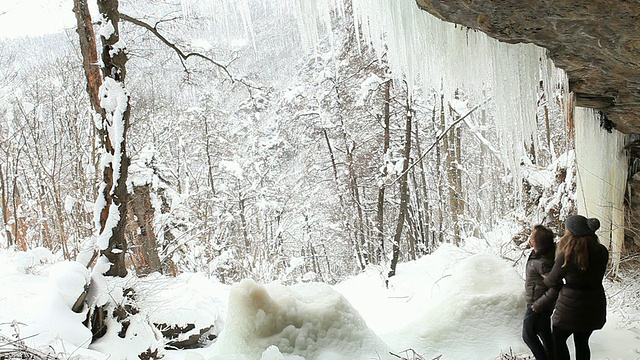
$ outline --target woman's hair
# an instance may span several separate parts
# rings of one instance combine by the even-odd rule
[[[554,247],[554,233],[548,228],[542,225],[535,225],[532,230],[532,234],[531,235],[535,241],[540,253],[545,253]]]
[[[594,235],[575,236],[570,230],[566,230],[564,236],[559,240],[558,244],[557,255],[564,254],[564,262],[562,266],[565,267],[569,262],[573,262],[579,269],[584,270],[588,267],[588,242]]]

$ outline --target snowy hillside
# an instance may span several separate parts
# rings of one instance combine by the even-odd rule
[[[161,350],[167,360],[191,359],[282,360],[316,359],[320,360],[397,359],[390,352],[408,358],[414,352],[427,360],[442,355],[441,359],[496,359],[502,354],[529,354],[520,336],[524,306],[521,250],[508,244],[509,231],[493,232],[490,239],[468,239],[462,248],[444,244],[435,252],[416,261],[400,264],[397,275],[385,286],[382,268],[370,267],[362,274],[332,286],[318,283],[302,283],[286,286],[277,283],[259,284],[247,279],[232,286],[222,285],[199,274],[184,274],[176,278],[153,275],[145,278],[130,277],[124,281],[137,290],[141,309],[139,329],[128,338],[128,346],[122,347],[121,339],[106,337],[89,346],[91,332],[82,325],[83,316],[70,311],[73,297],[84,282],[81,269],[71,263],[55,263],[50,252],[40,248],[26,252],[0,251],[0,295],[1,352],[13,347],[9,340],[24,340],[27,345],[43,352],[76,359],[137,359],[140,352],[159,340],[158,331],[142,326],[147,318],[156,323],[188,324],[200,321],[214,323],[218,338],[199,350]],[[640,311],[637,300],[629,296],[638,285],[606,282],[607,293],[610,298],[607,326],[592,336],[593,359],[640,359]]]

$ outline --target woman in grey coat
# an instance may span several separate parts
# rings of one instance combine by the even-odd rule
[[[536,360],[553,360],[553,344],[551,328],[551,316],[558,294],[556,288],[550,288],[544,284],[544,278],[551,270],[554,264],[555,252],[554,233],[544,225],[535,225],[528,241],[533,249],[527,260],[525,274],[525,296],[527,304],[527,308],[523,322],[522,338],[531,351]]]
[[[565,222],[565,234],[558,243],[556,260],[553,268],[544,281],[547,286],[560,289],[559,295],[552,318],[555,355],[555,360],[569,360],[570,356],[566,342],[569,336],[573,335],[577,360],[590,360],[589,338],[594,330],[602,329],[606,321],[606,299],[602,282],[607,266],[609,254],[607,249],[599,242],[595,232],[600,226],[599,220],[593,218],[589,219],[580,215],[574,215],[567,218]]]

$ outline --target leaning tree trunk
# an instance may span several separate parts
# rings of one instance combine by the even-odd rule
[[[459,246],[462,240],[461,237],[461,217],[463,216],[465,208],[465,202],[463,197],[462,178],[462,149],[461,145],[462,137],[462,127],[458,126],[453,133],[455,137],[455,173],[455,206],[456,206],[455,210],[456,216],[455,227],[456,245]]]
[[[355,149],[355,143],[352,141],[350,142],[344,129],[344,123],[342,123],[342,132],[346,153],[346,158],[349,180],[349,185],[352,202],[356,212],[357,218],[355,221],[355,226],[354,243],[358,258],[360,262],[360,267],[363,271],[370,262],[370,255],[366,251],[366,247],[364,223],[364,218],[358,186],[358,179],[354,165],[353,152]]]
[[[400,204],[397,224],[392,246],[393,246],[392,259],[388,276],[391,277],[395,275],[397,263],[398,263],[400,252],[400,242],[407,213],[409,196],[408,191],[408,174],[410,155],[412,133],[411,135],[412,125],[412,119],[413,115],[412,110],[407,103],[407,113],[405,129],[405,140],[404,155],[402,173],[400,180]]]
[[[326,129],[323,129],[323,134],[329,151],[336,187],[340,187],[337,164],[336,158]],[[348,238],[352,240],[354,247],[355,254],[358,264],[361,269],[365,269],[365,264],[362,255],[357,238],[357,234],[356,233],[352,239],[349,227],[345,230],[348,234]],[[346,214],[347,207],[343,195],[338,191],[339,202],[342,213]],[[349,223],[345,221],[345,223]]]
[[[420,139],[419,128],[416,123],[414,136],[415,138],[416,155],[418,159],[419,173],[419,183],[417,180],[415,185],[416,197],[416,206],[418,210],[418,215],[416,219],[418,222],[419,232],[419,236],[421,247],[419,248],[420,254],[425,254],[430,251],[429,238],[429,223],[430,219],[428,197],[428,193],[426,177],[426,172],[424,164],[423,154]],[[436,116],[436,110],[434,106],[432,117],[432,121],[435,122]],[[419,198],[421,194],[422,199]]]
[[[9,210],[7,202],[7,194],[6,179],[2,170],[2,166],[0,164],[0,206],[2,214],[2,226],[4,230],[7,241],[7,247],[11,247],[13,243],[13,238],[8,226],[9,222]]]
[[[438,211],[438,230],[437,228],[438,245],[444,241],[443,235],[444,229],[444,217],[446,206],[444,188],[446,185],[446,181],[440,176],[436,178],[438,182],[437,191],[437,197],[439,203],[437,207]],[[436,165],[438,171],[445,172],[447,169],[446,155],[448,152],[448,140],[447,136],[443,136],[442,141],[442,148],[438,147],[436,149],[437,152],[436,157]],[[438,126],[438,133],[444,134],[446,129],[446,120],[444,104],[444,92],[441,88],[440,101],[440,120]],[[434,243],[435,241],[435,235],[434,237]]]
[[[74,7],[88,92],[92,107],[95,112],[94,121],[99,140],[98,151],[101,155],[99,173],[102,173],[102,180],[99,186],[94,209],[94,219],[97,235],[96,244],[103,264],[108,264],[108,269],[98,268],[105,276],[126,277],[125,255],[128,248],[125,239],[125,226],[127,215],[128,194],[126,184],[129,162],[126,152],[126,138],[130,113],[129,95],[124,85],[126,57],[123,45],[119,38],[118,25],[119,19],[118,0],[97,0],[100,17],[98,22],[100,26],[101,56],[98,56],[96,40],[86,0],[74,0]],[[119,334],[125,334],[128,323],[120,314],[108,313],[108,305],[92,304],[93,308],[88,311],[85,325],[91,328],[94,341],[107,333],[107,319],[113,316],[123,326]],[[74,305],[73,311],[82,312],[89,287],[87,286]],[[101,65],[101,76],[96,67],[97,62]],[[86,265],[91,265],[92,259]]]
[[[378,242],[375,254],[375,258],[378,264],[382,261],[384,254],[384,219],[385,187],[386,178],[387,174],[386,157],[390,144],[390,94],[391,80],[387,80],[385,85],[384,96],[383,114],[382,115],[384,123],[384,139],[382,155],[383,161],[382,174],[383,180],[380,185],[378,191],[376,223],[377,237],[377,242]]]
[[[459,213],[461,213],[459,207],[459,202],[458,198],[460,195],[458,187],[458,169],[460,165],[459,163],[458,152],[459,141],[457,132],[458,128],[452,130],[446,138],[448,137],[447,145],[446,162],[448,185],[447,183],[448,191],[449,208],[451,215],[451,224],[453,228],[453,240],[455,245],[459,247],[460,241]],[[452,121],[459,120],[453,116],[455,115],[450,105],[449,109],[450,115],[453,119]]]

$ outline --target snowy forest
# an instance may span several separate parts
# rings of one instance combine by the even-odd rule
[[[242,333],[240,326],[205,305],[194,310],[199,320],[153,319],[153,300],[175,280],[196,274],[200,292],[207,293],[204,283],[225,289],[224,307],[233,315],[233,299],[264,288],[286,303],[285,289],[306,285],[346,289],[345,282],[372,272],[381,290],[393,288],[404,269],[445,250],[449,260],[487,251],[496,255],[483,264],[501,263],[521,276],[528,234],[533,224],[546,224],[560,237],[567,215],[589,212],[604,224],[599,238],[612,252],[608,278],[618,297],[609,301],[624,310],[620,323],[639,339],[637,243],[624,234],[624,200],[628,165],[621,150],[627,137],[601,129],[597,111],[574,108],[565,75],[533,44],[502,44],[476,31],[442,22],[421,11],[409,0],[395,2],[354,0],[308,1],[157,1],[69,0],[64,3],[77,25],[55,33],[0,38],[0,257],[21,270],[2,270],[2,279],[15,272],[58,285],[68,313],[80,316],[74,331],[81,340],[61,332],[46,339],[29,335],[27,321],[56,322],[33,314],[17,321],[10,313],[0,315],[0,358],[101,359],[100,353],[115,359],[370,359],[356,350],[309,352],[272,343],[247,352],[220,332]],[[509,345],[488,349],[483,358],[527,359],[526,350],[519,342],[521,308],[516,308]],[[404,359],[430,359],[447,351],[411,344],[386,351]],[[149,332],[140,346],[118,345],[143,328]],[[213,353],[182,352],[175,349],[216,347]],[[596,141],[603,147],[580,152],[580,145]],[[1,294],[0,306],[11,310],[9,295]],[[113,347],[128,346],[131,352],[111,353]],[[161,301],[168,308],[180,290]],[[524,304],[517,290],[511,301]],[[0,22],[13,13],[0,11]],[[441,359],[465,358],[458,353]],[[324,297],[331,290],[319,288]]]

